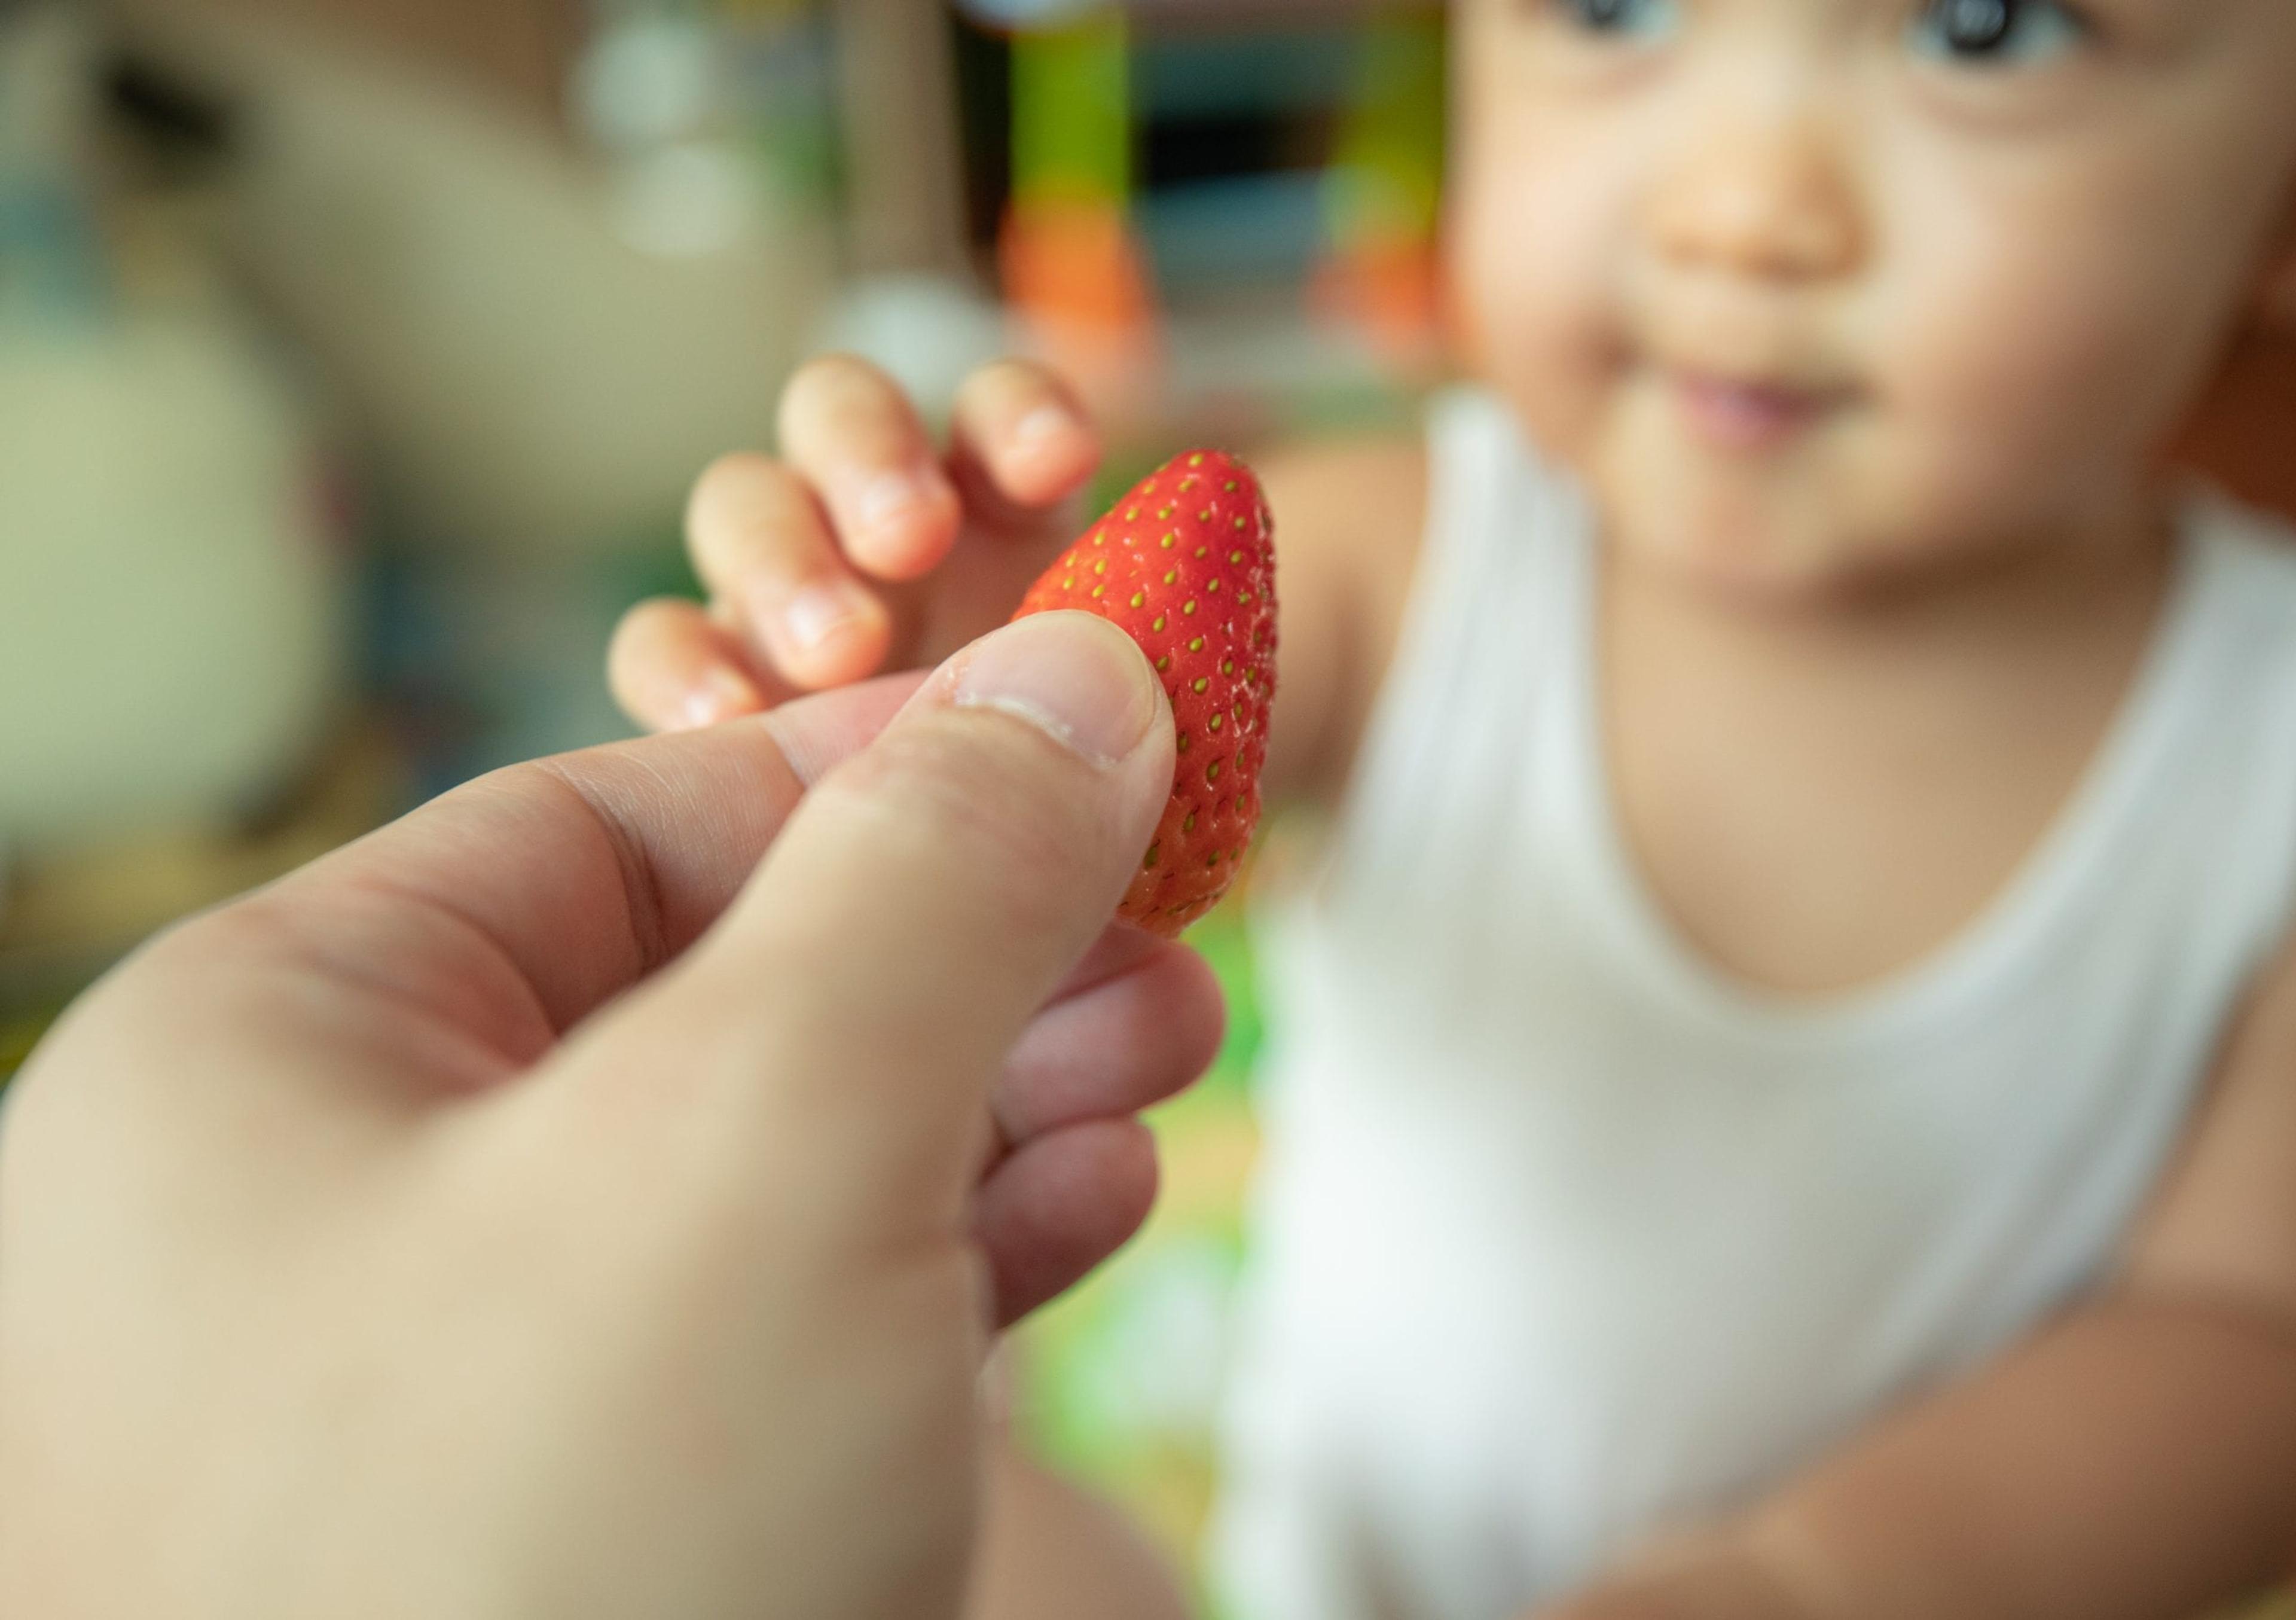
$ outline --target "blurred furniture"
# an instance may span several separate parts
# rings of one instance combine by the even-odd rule
[[[291,398],[246,334],[217,309],[129,309],[82,331],[0,327],[0,826],[20,859],[174,826],[227,826],[296,781],[337,713],[347,669],[346,568],[324,514],[320,460]]]
[[[100,42],[79,12],[45,5],[0,22],[0,1070],[12,1065],[42,1016],[152,929],[371,826],[396,805],[374,770],[343,772],[351,656],[349,556],[321,416],[217,270],[199,188],[159,183],[127,161],[107,162]]]
[[[857,274],[920,273],[963,279],[972,269],[965,240],[954,60],[944,6],[936,0],[835,0],[841,76],[849,266]]]
[[[37,127],[12,124],[0,152],[0,177],[32,175],[36,225],[0,246],[0,838],[21,861],[164,827],[227,826],[267,803],[299,776],[333,720],[345,672],[345,561],[326,505],[318,435],[305,401],[217,279],[195,228],[164,199],[101,186],[96,169],[95,42],[71,12],[43,7],[0,28],[0,103],[20,106],[27,83],[53,101]]]
[[[121,0],[132,39],[144,50],[239,104],[247,131],[233,182],[234,250],[246,273],[340,393],[406,531],[450,549],[490,548],[547,558],[619,547],[676,512],[695,471],[718,452],[764,436],[778,390],[824,299],[832,269],[825,224],[742,169],[724,140],[683,142],[624,170],[590,158],[548,119],[413,57],[316,27],[257,26],[186,11],[179,0]]]

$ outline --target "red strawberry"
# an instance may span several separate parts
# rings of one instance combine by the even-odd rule
[[[1173,794],[1119,914],[1159,934],[1175,935],[1213,907],[1235,876],[1260,815],[1259,783],[1275,684],[1276,618],[1271,521],[1256,479],[1242,462],[1208,449],[1182,455],[1144,481],[1047,571],[1029,593],[1014,618],[1065,608],[1090,612],[1118,624],[1144,649],[1165,681],[1176,719],[1177,754]]]

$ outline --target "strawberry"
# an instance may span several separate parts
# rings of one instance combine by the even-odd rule
[[[1234,878],[1260,815],[1259,783],[1274,689],[1276,635],[1272,522],[1256,479],[1243,464],[1215,450],[1183,454],[1138,485],[1044,574],[1025,597],[1015,617],[1062,609],[1087,611],[1118,624],[1143,647],[1163,679],[1175,713],[1177,753],[1173,794],[1119,914],[1154,933],[1172,937],[1212,908]]]

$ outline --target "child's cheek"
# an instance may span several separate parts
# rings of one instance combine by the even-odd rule
[[[1558,131],[1521,113],[1487,119],[1469,136],[1456,179],[1451,229],[1463,337],[1470,366],[1505,396],[1543,449],[1583,468],[1597,439],[1623,351],[1616,294],[1621,233],[1617,214],[1621,190],[1600,154],[1580,152]]]
[[[1930,228],[1907,232],[1925,251],[1898,259],[1876,293],[1875,366],[1882,398],[1900,420],[1938,497],[2034,523],[2069,520],[2107,489],[2118,496],[2174,427],[2211,360],[2226,296],[2205,272],[2169,271],[2131,246],[2128,210],[2100,196],[2090,207],[1938,208]]]
[[[1971,288],[1960,319],[1946,301],[1890,325],[1860,470],[1846,508],[1860,551],[1918,567],[2029,540],[2038,535],[2119,527],[2118,516],[2136,496],[2138,465],[2126,400],[2130,388],[2144,386],[2113,366],[2101,328],[2086,327],[2058,300],[2028,298],[2014,287]]]

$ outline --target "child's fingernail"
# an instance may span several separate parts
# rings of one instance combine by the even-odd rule
[[[1129,756],[1146,736],[1159,712],[1160,687],[1139,649],[1119,629],[1087,613],[1060,612],[1032,615],[990,635],[963,655],[955,673],[953,696],[957,707],[991,707],[1027,720],[1069,749],[1104,766]]]
[[[815,652],[861,621],[866,606],[849,588],[842,584],[821,583],[804,587],[782,610],[782,619],[790,638],[800,652]]]
[[[686,728],[703,729],[761,708],[762,701],[753,686],[734,671],[721,666],[713,666],[685,698],[682,719]]]
[[[905,519],[914,512],[939,502],[947,495],[947,487],[938,473],[926,468],[877,475],[861,487],[856,499],[856,517],[863,528],[878,529]]]
[[[1054,405],[1044,405],[1037,407],[1021,418],[1013,430],[1015,440],[1025,447],[1069,431],[1075,425],[1074,419],[1069,412]]]

